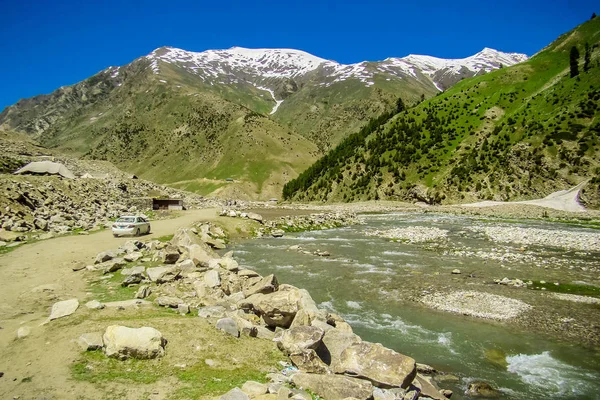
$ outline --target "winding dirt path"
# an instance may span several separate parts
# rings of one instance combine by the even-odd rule
[[[0,371],[6,375],[0,378],[0,398],[12,398],[19,384],[24,384],[12,376],[34,376],[31,386],[44,385],[68,387],[68,377],[55,375],[50,371],[68,360],[68,350],[59,346],[52,336],[56,334],[56,328],[49,325],[41,326],[48,316],[50,307],[54,302],[71,298],[79,298],[82,307],[86,297],[86,283],[79,272],[73,272],[72,267],[91,264],[96,254],[102,251],[117,248],[131,237],[114,238],[110,230],[106,230],[88,235],[61,237],[24,245],[7,254],[0,256]],[[142,236],[142,241],[174,233],[179,227],[188,226],[198,220],[214,220],[217,216],[217,209],[185,210],[181,215],[173,219],[152,222],[152,234]],[[27,346],[23,345],[25,341],[16,339],[16,331],[23,326],[31,328],[31,334],[25,339]],[[76,394],[72,393],[67,398],[77,398]]]

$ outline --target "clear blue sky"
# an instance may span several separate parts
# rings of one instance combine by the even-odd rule
[[[590,18],[592,12],[600,13],[598,2],[587,0],[519,0],[416,1],[350,0],[265,1],[239,0],[182,1],[8,0],[0,0],[0,110],[22,98],[50,92],[61,86],[76,83],[111,65],[122,65],[165,45],[196,51],[233,47],[280,47],[300,49],[321,57],[347,63],[404,56],[408,54],[424,54],[447,58],[463,58],[488,47],[508,52],[520,52],[532,55],[561,34]]]

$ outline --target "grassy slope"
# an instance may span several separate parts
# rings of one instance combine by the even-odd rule
[[[290,197],[300,200],[352,200],[376,198],[390,198],[456,201],[481,198],[506,200],[541,196],[592,177],[586,195],[589,203],[597,205],[598,199],[593,195],[600,180],[598,145],[600,102],[600,69],[599,64],[600,18],[596,18],[567,33],[527,62],[463,81],[447,91],[397,116],[358,145],[349,158],[338,161],[303,181],[311,183],[310,187],[302,187]],[[569,51],[576,44],[581,54],[579,78],[569,78]],[[583,73],[584,46],[586,42],[593,47],[591,69]]]

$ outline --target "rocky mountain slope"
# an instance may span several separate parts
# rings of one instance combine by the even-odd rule
[[[562,36],[528,61],[460,82],[448,90],[414,107],[384,114],[347,139],[284,188],[284,197],[297,200],[318,200],[399,199],[424,201],[430,203],[472,201],[479,199],[500,200],[520,200],[543,197],[555,191],[569,188],[589,179],[581,197],[588,206],[600,207],[600,121],[600,19],[594,18]],[[573,47],[579,48],[580,56],[574,61],[577,71],[570,67],[570,55]]]
[[[89,158],[112,161],[121,168],[144,178],[204,194],[212,193],[225,197],[260,198],[278,197],[284,184],[309,166],[326,150],[363,125],[371,118],[395,107],[398,97],[409,103],[417,103],[423,97],[429,97],[467,77],[483,73],[527,59],[525,55],[501,53],[488,49],[462,60],[445,60],[424,56],[412,56],[346,65],[323,59],[298,50],[236,48],[195,53],[164,46],[124,66],[109,68],[76,85],[61,88],[50,94],[22,100],[0,113],[0,127],[24,133],[38,140],[42,145]]]

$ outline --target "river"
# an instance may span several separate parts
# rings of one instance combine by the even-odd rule
[[[469,383],[476,380],[484,380],[499,388],[504,399],[600,399],[600,362],[598,350],[532,332],[514,325],[428,309],[415,300],[421,295],[437,290],[450,291],[460,288],[498,290],[509,297],[543,299],[544,292],[521,288],[508,288],[493,284],[493,279],[505,277],[538,280],[576,281],[594,285],[598,283],[597,269],[600,265],[600,249],[568,249],[531,243],[525,248],[519,243],[492,241],[485,233],[487,228],[511,229],[516,226],[528,230],[553,234],[567,238],[569,234],[600,235],[600,231],[543,222],[508,222],[472,219],[467,217],[413,213],[363,215],[365,224],[329,230],[287,234],[282,238],[265,238],[241,242],[231,248],[240,263],[264,275],[274,273],[281,283],[288,283],[308,290],[319,306],[342,315],[365,341],[377,342],[455,376],[458,380],[447,380],[439,385],[454,391],[453,399],[467,398],[464,393]],[[442,239],[421,243],[394,242],[382,237],[368,236],[369,231],[403,228],[441,229],[446,234]],[[330,252],[330,257],[319,257],[310,253],[316,250]],[[599,305],[576,304],[596,313]],[[456,267],[462,271],[460,275],[451,274]],[[301,250],[289,250],[294,245],[301,245]]]

